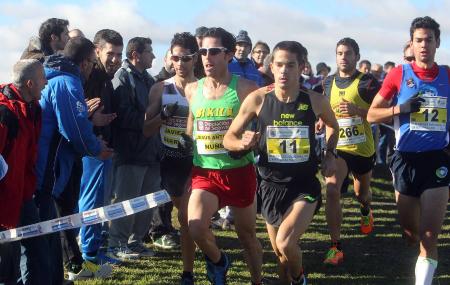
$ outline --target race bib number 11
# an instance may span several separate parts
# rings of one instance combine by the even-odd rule
[[[310,155],[309,132],[308,126],[282,127],[267,126],[266,133],[266,140],[268,160],[269,162],[278,163],[296,163],[308,161]]]

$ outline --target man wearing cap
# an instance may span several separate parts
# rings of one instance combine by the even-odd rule
[[[323,80],[327,77],[331,70],[332,69],[323,62],[321,62],[316,65],[316,76],[320,78],[321,78],[321,84],[316,85],[313,89],[315,91],[319,93],[323,93]]]
[[[235,74],[247,79],[254,81],[259,86],[263,86],[263,82],[262,78],[254,64],[253,61],[248,58],[252,48],[252,44],[251,40],[248,35],[247,31],[241,30],[236,37],[236,50],[233,58],[228,67],[230,73]]]

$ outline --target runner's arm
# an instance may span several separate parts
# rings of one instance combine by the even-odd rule
[[[143,127],[143,132],[144,136],[149,137],[157,133],[161,125],[162,121],[160,116],[161,106],[161,98],[164,86],[162,82],[161,82],[154,85],[149,92],[149,105],[146,111]]]
[[[261,97],[259,94],[259,89],[246,97],[241,105],[238,115],[234,119],[232,123],[224,137],[223,143],[225,148],[230,151],[238,151],[247,150],[254,146],[258,142],[259,134],[252,131],[245,131],[245,128],[253,118],[257,116],[257,112],[262,101]]]
[[[185,94],[187,101],[188,99],[189,107],[189,113],[187,121],[186,134],[192,137],[193,135],[193,125],[194,119],[192,111],[192,105],[194,97],[195,91],[197,88],[197,82],[193,82],[195,83],[188,84],[185,89]]]
[[[379,94],[377,94],[372,102],[372,103],[368,111],[367,120],[370,123],[374,123],[389,122],[394,116],[399,114],[400,113],[399,106],[390,106],[390,102],[384,98],[384,97]]]

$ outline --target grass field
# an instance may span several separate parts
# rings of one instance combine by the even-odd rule
[[[325,219],[323,206],[315,217],[307,232],[300,241],[303,252],[304,268],[308,276],[309,284],[345,285],[356,284],[409,285],[414,283],[414,268],[419,247],[408,247],[401,237],[401,233],[397,218],[397,213],[391,183],[384,170],[382,176],[379,170],[372,182],[374,216],[375,220],[375,233],[369,236],[364,236],[359,233],[359,209],[351,193],[343,197],[344,222],[342,229],[342,242],[345,255],[345,262],[341,267],[335,268],[325,267],[322,262],[329,243],[329,237]],[[172,284],[178,284],[182,266],[180,251],[158,251],[156,256],[149,259],[126,263],[121,267],[114,269],[112,278],[104,280],[81,281],[76,283],[81,285],[106,284]],[[228,274],[229,284],[250,284],[250,276],[243,260],[242,252],[235,233],[231,231],[215,231],[219,243],[232,260],[232,266]],[[447,210],[447,216],[439,242],[439,263],[435,276],[434,284],[450,284],[450,205]],[[276,280],[276,264],[262,218],[257,220],[257,234],[263,246],[264,254],[263,275]],[[209,284],[205,277],[205,266],[202,255],[198,252],[195,267],[196,284]]]

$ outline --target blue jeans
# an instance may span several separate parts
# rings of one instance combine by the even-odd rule
[[[36,237],[25,239],[21,241],[21,256],[20,260],[21,280],[24,285],[38,284],[51,284],[51,278],[49,274],[51,270],[49,255],[49,247],[46,236],[39,236]],[[28,225],[40,222],[38,210],[33,199],[25,202],[22,207],[21,214],[20,226]]]
[[[112,160],[100,160],[94,157],[83,157],[83,172],[81,180],[80,193],[78,202],[79,212],[90,210],[103,206],[105,198],[104,199],[105,188],[108,187],[108,180],[111,174],[112,168]],[[84,260],[95,258],[96,254],[102,243],[102,224],[93,224],[95,225],[84,226],[80,228],[81,248]]]

